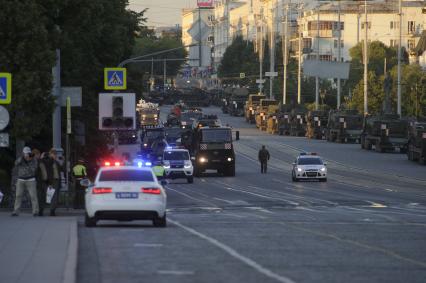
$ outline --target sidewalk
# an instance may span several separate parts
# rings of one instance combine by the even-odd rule
[[[21,283],[31,282],[34,283],[75,283],[76,279],[77,257],[78,248],[77,227],[77,217],[64,217],[60,216],[54,217],[34,217],[28,212],[22,213],[17,217],[10,217],[11,212],[0,211],[0,282]]]

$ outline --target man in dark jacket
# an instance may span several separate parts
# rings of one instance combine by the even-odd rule
[[[266,151],[265,145],[262,145],[262,149],[259,151],[258,155],[258,159],[261,165],[261,171],[262,175],[264,172],[266,175],[267,171],[267,162],[270,158],[270,154],[269,153],[267,149]]]
[[[55,189],[55,191],[51,201],[50,210],[50,216],[56,216],[55,211],[57,207],[59,199],[59,193],[61,186],[61,175],[62,167],[60,163],[58,162],[57,157],[57,153],[55,149],[51,149],[49,152],[49,157],[45,160],[44,161],[45,167],[46,165],[47,177],[47,182],[48,186],[50,186]]]

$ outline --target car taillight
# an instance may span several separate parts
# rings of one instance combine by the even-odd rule
[[[103,194],[112,193],[112,188],[102,187],[96,187],[92,189],[92,194]]]
[[[141,189],[142,193],[149,194],[157,194],[155,195],[161,194],[161,190],[158,188],[143,188]]]

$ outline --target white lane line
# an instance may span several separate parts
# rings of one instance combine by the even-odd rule
[[[163,275],[194,275],[194,271],[187,271],[171,270],[158,270],[157,273]]]
[[[135,242],[134,247],[161,247],[164,245],[162,244],[156,244],[140,243],[136,243]]]
[[[254,195],[259,197],[268,199],[277,200],[289,203],[289,204],[297,206],[300,204],[296,202],[295,202],[282,198],[273,197],[265,195],[255,193],[243,190],[239,190],[234,188],[228,187],[224,188],[230,190],[231,190],[239,192],[242,192],[247,194]]]
[[[169,187],[167,187],[167,190],[170,190],[182,195],[190,199],[201,202],[205,203],[213,207],[219,208],[216,204],[200,199],[193,197],[187,194],[171,188]]]
[[[287,277],[282,276],[277,274],[270,270],[262,266],[256,262],[251,259],[244,256],[240,254],[235,250],[228,246],[215,239],[210,237],[180,223],[169,218],[168,221],[177,226],[198,237],[207,241],[211,244],[221,249],[233,257],[239,260],[255,270],[260,273],[279,282],[286,283],[293,283],[296,282]]]

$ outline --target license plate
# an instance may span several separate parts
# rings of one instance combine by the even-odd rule
[[[139,197],[139,193],[133,192],[117,192],[116,195],[116,199],[135,199]]]

